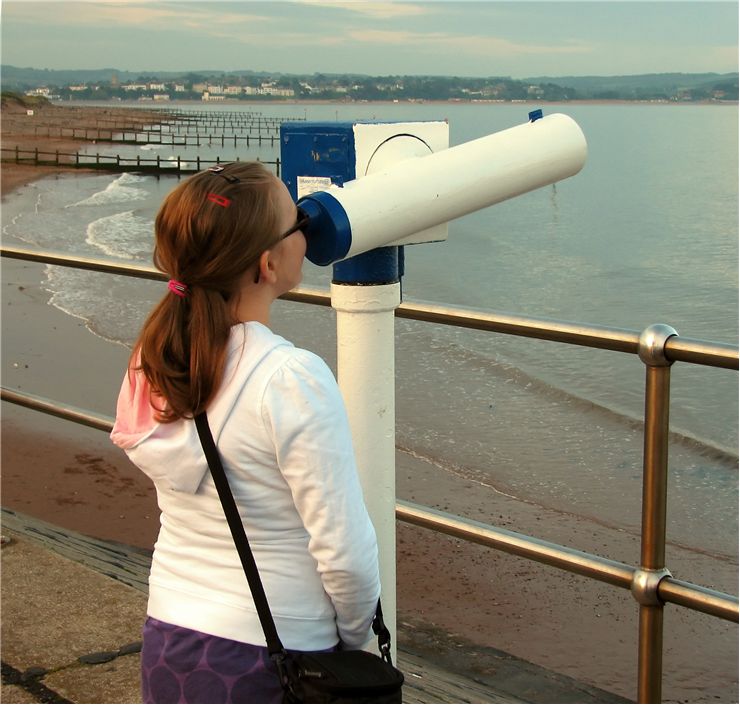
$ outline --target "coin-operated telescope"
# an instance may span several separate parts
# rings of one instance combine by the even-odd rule
[[[449,148],[449,126],[444,122],[390,123],[288,122],[281,126],[282,178],[300,208],[309,216],[309,225],[303,229],[307,242],[307,259],[318,265],[334,264],[330,300],[336,312],[338,381],[347,408],[360,480],[366,504],[378,538],[385,625],[395,635],[395,397],[394,316],[401,300],[401,246],[446,239],[448,221],[579,173],[586,160],[586,141],[578,125],[568,116],[556,114],[543,118],[540,110],[529,114],[530,122]]]
[[[284,178],[311,221],[304,231],[307,241],[307,258],[316,265],[327,265],[381,247],[445,239],[448,221],[577,174],[584,165],[587,153],[586,141],[580,127],[569,117],[560,113],[541,118],[541,110],[530,114],[529,122],[450,148],[445,148],[446,137],[439,128],[446,123],[423,123],[391,124],[396,133],[383,140],[366,132],[376,126],[359,124],[353,127],[355,143],[361,138],[368,139],[374,149],[364,171],[346,182],[330,173],[312,180],[303,175],[304,191],[316,191],[302,194],[297,188],[302,175],[295,172],[287,145],[295,135],[282,131]],[[325,155],[320,149],[309,150],[309,168],[332,170],[330,149]]]

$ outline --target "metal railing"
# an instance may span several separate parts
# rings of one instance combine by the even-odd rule
[[[396,515],[399,520],[535,561],[629,590],[639,605],[638,666],[638,701],[643,702],[660,702],[662,682],[663,606],[668,602],[737,623],[739,616],[738,597],[673,578],[665,565],[666,505],[668,469],[668,416],[671,364],[676,361],[738,370],[738,349],[732,345],[682,338],[669,326],[655,325],[640,332],[636,331],[503,314],[476,312],[456,308],[405,302],[395,311],[398,317],[640,355],[646,369],[641,558],[637,567],[401,500],[396,502]],[[17,259],[161,281],[167,277],[154,268],[22,249],[2,247],[0,255]],[[39,397],[2,388],[1,399],[109,432],[113,419]],[[301,288],[282,296],[284,300],[326,306],[331,306],[330,296],[323,291]]]

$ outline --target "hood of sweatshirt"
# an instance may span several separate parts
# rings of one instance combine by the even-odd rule
[[[111,434],[111,440],[126,452],[132,461],[157,484],[173,490],[192,494],[196,492],[209,469],[193,419],[182,419],[169,423],[160,423],[156,418],[153,404],[162,409],[165,400],[154,392],[142,371],[136,369],[138,359],[127,372],[118,397],[115,422]],[[208,419],[216,445],[221,432],[235,405],[246,381],[270,352],[279,347],[293,348],[291,343],[273,333],[265,326],[255,321],[232,326],[223,381],[221,387],[208,408]]]

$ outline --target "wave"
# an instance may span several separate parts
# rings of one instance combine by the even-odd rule
[[[179,160],[180,164],[180,168],[186,168],[190,167],[190,162],[185,161],[177,157],[173,156],[169,156],[166,160],[174,166]]]
[[[47,264],[44,271],[45,279],[43,286],[50,295],[48,304],[68,315],[82,320],[89,331],[103,340],[130,348],[147,314],[151,309],[162,288],[159,282],[139,281],[134,289],[125,277],[109,276],[94,272]]]
[[[587,412],[600,415],[616,421],[631,429],[642,433],[644,429],[644,418],[617,404],[599,402],[536,376],[520,367],[507,366],[516,382],[532,390],[566,402]],[[704,457],[724,464],[737,466],[739,459],[737,452],[716,442],[699,436],[687,430],[674,427],[669,430],[669,441],[682,447],[697,452]]]
[[[83,206],[90,206],[106,205],[116,203],[123,203],[133,201],[144,200],[148,195],[146,190],[132,186],[130,185],[145,181],[147,177],[142,177],[127,173],[126,172],[112,182],[102,191],[100,191],[87,198],[67,206],[67,208]]]
[[[143,261],[150,259],[152,248],[152,236],[154,224],[152,220],[135,215],[134,211],[125,211],[95,220],[87,226],[86,242],[112,257],[129,260]]]
[[[597,400],[553,380],[549,380],[531,370],[532,365],[519,359],[514,360],[509,357],[518,353],[514,350],[502,355],[500,344],[495,355],[476,348],[477,338],[464,331],[451,331],[446,334],[438,334],[430,345],[443,358],[445,367],[462,365],[471,367],[485,374],[490,374],[529,393],[537,394],[552,402],[566,404],[571,408],[614,422],[628,429],[642,433],[644,428],[644,421],[641,415],[612,400]],[[677,426],[673,422],[669,434],[670,442],[688,450],[699,453],[702,457],[729,467],[737,468],[739,457],[736,449]],[[416,346],[426,344],[417,338]]]

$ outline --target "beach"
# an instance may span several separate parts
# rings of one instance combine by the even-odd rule
[[[108,124],[114,121],[136,125],[147,119],[154,121],[156,116],[145,110],[138,109],[66,106],[43,103],[24,105],[10,98],[3,98],[1,132],[3,149],[16,148],[23,150],[33,150],[38,148],[40,152],[55,152],[75,154],[82,142],[68,137],[54,136],[61,129],[93,127],[99,123]],[[37,166],[26,164],[3,163],[0,172],[0,192],[3,196],[24,184],[54,174],[80,170],[76,168]],[[51,136],[42,134],[51,127]]]
[[[398,524],[398,621],[438,635],[434,648],[440,654],[496,648],[626,697],[635,698],[637,661],[637,605],[625,591],[406,525]],[[150,548],[157,536],[158,513],[152,485],[103,434],[5,403],[2,409],[3,506],[97,537]],[[44,266],[3,259],[2,279],[3,343],[3,385],[111,416],[129,352],[126,347],[106,341],[90,332],[84,322],[48,305],[50,295],[42,286]],[[440,472],[433,462],[399,450],[397,454],[397,494],[400,498],[512,530],[537,526],[541,538],[636,565],[639,558],[639,536],[632,532],[612,530],[595,520],[544,508],[501,494],[494,509],[482,499],[475,480]],[[737,627],[669,605],[666,609],[666,627],[664,700],[718,703],[736,697]],[[55,168],[2,164],[2,198],[32,187],[37,178],[75,178]],[[668,561],[674,576],[689,580],[702,575],[710,557],[670,544]],[[75,142],[51,144],[51,138],[38,138],[3,117],[3,147],[31,145],[60,151],[75,148]],[[737,565],[729,561],[717,589],[736,590]],[[53,119],[80,120],[80,115],[60,112]],[[734,664],[718,677],[717,663]]]

